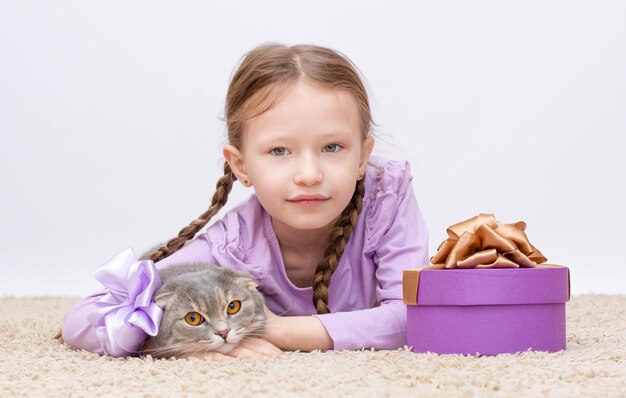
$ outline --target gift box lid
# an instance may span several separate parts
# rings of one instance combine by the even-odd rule
[[[453,269],[408,269],[403,272],[403,295],[404,303],[408,305],[497,305],[559,303],[568,301],[570,296],[570,287],[569,268],[558,265],[542,264],[534,268]]]

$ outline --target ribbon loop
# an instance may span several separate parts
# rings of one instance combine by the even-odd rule
[[[467,268],[517,268],[521,267],[532,268],[548,260],[529,241],[525,233],[526,225],[523,221],[510,224],[504,224],[497,221],[493,214],[482,214],[453,225],[447,229],[448,238],[440,244],[436,253],[430,260],[434,268],[442,269]]]
[[[97,337],[105,354],[116,357],[127,356],[138,352],[148,335],[157,335],[163,312],[153,301],[154,294],[161,287],[161,281],[153,260],[138,260],[133,250],[128,248],[94,271],[92,275],[106,287],[106,294],[95,304],[96,310],[88,316],[88,320],[95,329]]]

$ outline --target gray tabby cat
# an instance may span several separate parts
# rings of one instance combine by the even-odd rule
[[[160,358],[176,356],[181,357],[209,351],[215,351],[226,354],[232,350],[245,338],[260,336],[265,325],[264,298],[256,289],[254,281],[250,275],[205,263],[196,263],[171,266],[159,272],[162,283],[161,288],[155,293],[154,301],[164,312],[157,336],[149,336],[142,348],[140,354]]]

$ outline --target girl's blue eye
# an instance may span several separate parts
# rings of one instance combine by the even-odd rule
[[[287,154],[288,151],[284,148],[280,147],[279,148],[275,148],[270,151],[271,154],[275,156],[282,156],[286,154]]]
[[[329,152],[338,152],[340,149],[341,151],[341,146],[338,144],[329,144],[324,147],[324,151]]]

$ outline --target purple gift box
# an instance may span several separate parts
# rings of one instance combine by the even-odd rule
[[[561,266],[542,264],[534,268],[450,269],[405,269],[403,279],[404,301],[407,306],[407,342],[415,353],[431,352],[441,354],[470,354],[491,355],[520,352],[531,350],[552,352],[566,349],[566,329],[565,306],[570,294],[569,269]]]

